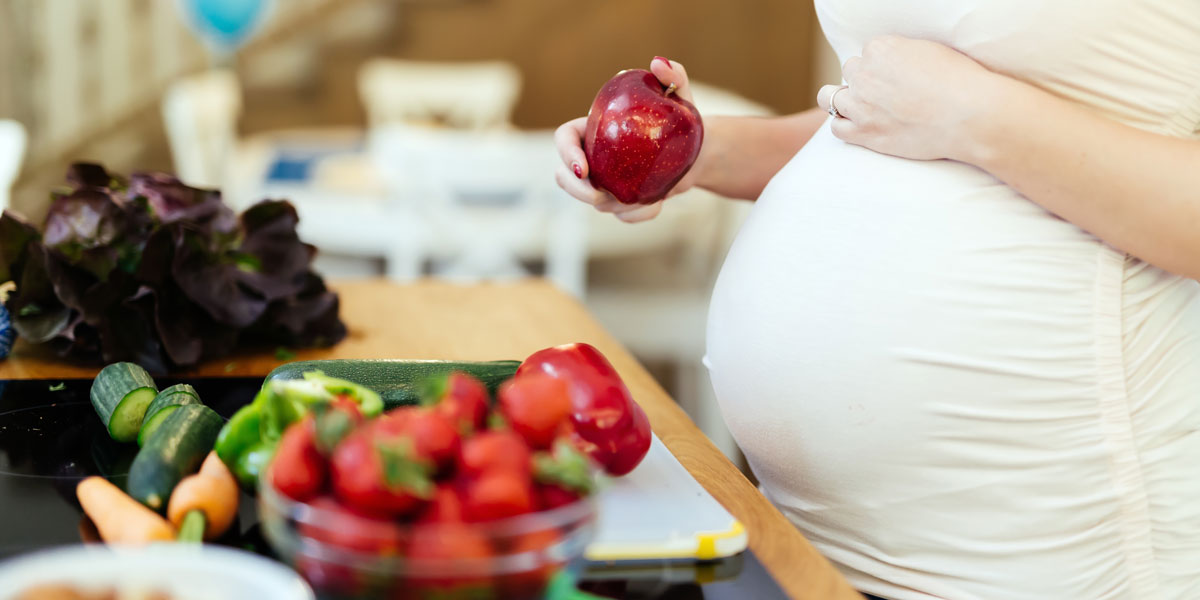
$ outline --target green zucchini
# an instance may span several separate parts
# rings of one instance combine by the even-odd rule
[[[169,414],[139,452],[130,469],[127,490],[132,497],[155,510],[164,510],[171,493],[177,483],[184,477],[196,471],[205,457],[211,450],[224,421],[216,412],[201,404],[179,405]]]
[[[512,377],[520,365],[520,361],[508,360],[477,362],[422,360],[389,360],[338,359],[332,360],[298,361],[279,366],[267,376],[267,381],[274,379],[295,380],[304,378],[304,372],[319,371],[328,376],[344,379],[366,387],[381,395],[386,409],[419,403],[422,384],[429,378],[454,372],[462,372],[480,379],[494,396],[499,385]]]
[[[123,442],[135,441],[141,427],[146,409],[156,396],[157,389],[151,376],[141,367],[132,363],[122,362],[108,365],[101,370],[94,380],[90,393],[91,403],[113,439]]]
[[[143,446],[152,434],[165,419],[170,414],[181,405],[201,403],[193,387],[186,384],[178,384],[161,390],[147,408],[142,426],[137,437],[138,446]]]

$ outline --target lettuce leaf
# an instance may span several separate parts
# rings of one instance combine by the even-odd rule
[[[128,360],[159,373],[227,355],[239,346],[330,346],[345,337],[346,330],[338,315],[338,299],[310,268],[316,249],[300,240],[296,232],[298,214],[286,200],[262,201],[238,216],[222,202],[219,191],[189,187],[170,174],[137,172],[126,179],[96,164],[78,163],[68,170],[66,188],[55,192],[45,222],[40,230],[9,212],[0,215],[0,282],[15,281],[17,287],[5,302],[19,334],[30,342],[49,346],[61,355],[77,359],[108,362]]]

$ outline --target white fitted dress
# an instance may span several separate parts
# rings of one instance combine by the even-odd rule
[[[708,328],[708,359],[721,410],[768,496],[859,589],[892,599],[1006,600],[1200,599],[1200,284],[1147,265],[1056,217],[974,166],[948,161],[919,162],[887,156],[837,140],[825,125],[766,187],[726,260],[713,295]],[[817,12],[826,33],[843,62],[877,34],[896,34],[942,42],[1009,76],[1016,77],[1118,121],[1161,134],[1200,139],[1200,0],[817,0]]]

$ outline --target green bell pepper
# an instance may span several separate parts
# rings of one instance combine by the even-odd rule
[[[285,430],[291,424],[300,420],[317,406],[326,405],[339,395],[347,397],[356,402],[364,416],[373,417],[382,413],[383,403],[379,395],[364,387],[345,380],[326,376],[318,371],[305,373],[302,380],[268,380],[251,403],[238,410],[219,434],[213,449],[235,475],[242,486],[249,490],[257,489],[259,475],[263,472]]]
[[[308,371],[303,374],[304,381],[312,382],[321,384],[326,391],[335,396],[341,395],[346,396],[355,401],[364,417],[372,418],[382,413],[383,409],[383,401],[379,394],[365,386],[359,385],[347,380],[328,376],[321,371]]]

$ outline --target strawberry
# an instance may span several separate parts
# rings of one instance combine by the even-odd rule
[[[320,493],[327,476],[327,467],[325,458],[319,451],[316,437],[314,417],[310,414],[286,429],[275,452],[270,471],[272,484],[277,491],[293,500],[304,502]]]
[[[582,497],[579,494],[571,490],[556,484],[543,484],[535,485],[535,492],[539,508],[543,510],[550,510],[574,503]]]
[[[357,403],[345,395],[338,395],[331,403],[314,406],[313,411],[315,418],[316,440],[318,448],[323,455],[328,456],[332,454],[335,447],[359,425],[364,421]]]
[[[460,371],[441,377],[435,378],[426,383],[421,404],[432,407],[433,411],[449,419],[461,434],[467,435],[483,427],[487,416],[489,401],[488,389],[477,379]]]
[[[401,436],[382,436],[372,427],[358,429],[339,444],[335,450],[331,461],[333,489],[338,498],[352,508],[368,514],[384,516],[402,516],[415,512],[425,500],[433,496],[433,485],[429,477],[432,470],[432,461],[415,450],[412,440]]]
[[[554,440],[562,424],[568,421],[572,408],[567,381],[541,372],[531,372],[513,378],[503,384],[498,391],[498,403],[500,411],[514,431],[518,433],[535,449],[547,449]]]
[[[415,451],[422,456],[428,457],[439,470],[453,465],[461,444],[461,437],[451,420],[445,416],[423,407],[404,407],[384,414],[372,424],[378,435],[385,437],[409,437],[413,442]]]
[[[406,554],[416,574],[407,582],[407,592],[418,598],[481,598],[490,597],[491,579],[486,572],[488,559],[492,558],[494,553],[485,536],[471,527],[461,524],[445,523],[414,528]],[[460,570],[473,563],[479,567],[479,574],[466,574]],[[437,570],[459,571],[440,575]],[[422,572],[423,565],[428,567]]]
[[[421,513],[417,520],[418,523],[461,523],[463,519],[463,503],[458,491],[455,487],[449,484],[438,485],[432,499]]]
[[[399,529],[390,521],[355,512],[332,497],[328,496],[319,496],[308,503],[316,510],[319,517],[299,524],[299,531],[302,537],[318,540],[326,544],[348,550],[387,556],[399,555],[402,544]]]
[[[462,444],[458,459],[459,476],[473,477],[494,469],[508,470],[529,473],[531,469],[531,451],[522,437],[511,431],[501,430],[494,430],[478,434],[465,440]]]
[[[464,488],[463,512],[468,521],[479,522],[511,517],[534,511],[534,500],[532,486],[527,472],[504,469],[494,469],[485,472],[474,479],[466,481]]]

